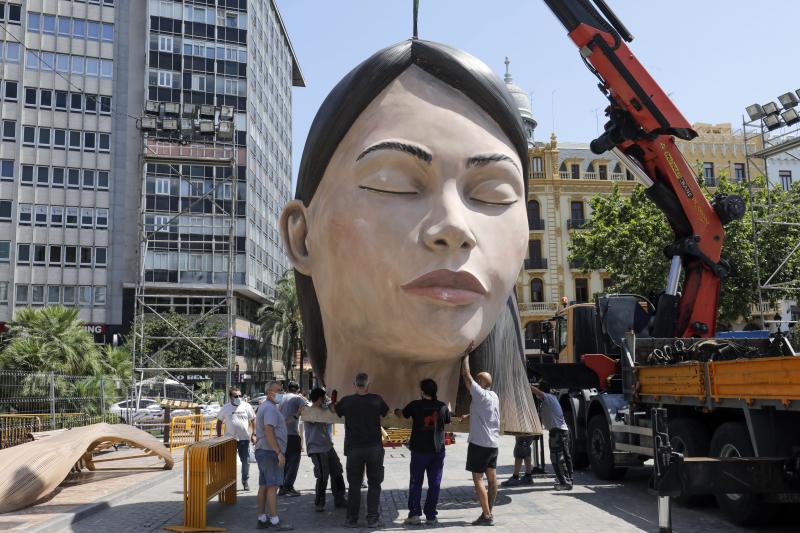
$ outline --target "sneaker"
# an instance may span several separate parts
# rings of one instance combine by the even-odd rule
[[[406,525],[414,525],[414,526],[422,524],[420,516],[415,516],[410,515],[404,520],[403,524]]]
[[[292,487],[292,488],[287,489],[287,495],[291,497],[297,497],[301,496],[301,493]]]
[[[257,520],[257,529],[269,529],[271,525],[270,521],[269,520],[265,521]]]
[[[534,483],[532,474],[527,474],[522,477],[520,481],[520,484],[525,485],[533,485],[533,482]]]
[[[501,482],[501,486],[508,487],[512,487],[520,485],[522,482],[518,476],[513,476],[511,477],[505,481]]]
[[[280,487],[277,493],[278,496],[285,496],[288,494],[288,490],[283,487]]]
[[[350,528],[359,528],[359,525],[357,520],[353,520],[347,519],[345,523],[345,527]]]
[[[554,485],[554,490],[559,491],[569,491],[573,489],[573,486],[570,484],[563,483],[559,483]]]
[[[378,518],[373,518],[375,519],[368,519],[367,522],[367,528],[379,529],[384,527],[384,525],[382,521]]]
[[[245,491],[249,491],[250,489],[247,481],[244,481],[243,484],[243,490]]]
[[[438,519],[435,517],[431,518],[426,518],[426,521],[425,521],[427,525],[434,525],[438,523]]]
[[[274,531],[289,531],[294,530],[294,527],[286,522],[281,521],[277,524],[270,524],[270,529]]]
[[[494,526],[493,517],[487,517],[482,513],[478,518],[471,523],[474,526]]]
[[[325,508],[325,506],[323,505],[315,505],[315,511],[318,512],[324,512]]]

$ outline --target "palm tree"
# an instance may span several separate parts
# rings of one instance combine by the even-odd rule
[[[288,269],[276,285],[274,299],[268,301],[259,309],[258,318],[261,328],[261,344],[271,347],[273,339],[282,347],[282,352],[285,368],[290,369],[296,347],[302,349],[303,326],[301,318],[293,269]]]
[[[19,309],[14,320],[8,324],[8,334],[10,339],[4,350],[0,354],[0,368],[12,370],[39,372],[53,372],[64,375],[86,376],[99,374],[102,369],[98,350],[90,333],[84,329],[84,323],[79,319],[77,310],[60,306],[48,306],[40,309],[28,308]]]

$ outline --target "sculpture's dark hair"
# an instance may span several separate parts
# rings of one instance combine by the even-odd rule
[[[511,142],[521,161],[526,194],[529,164],[527,138],[516,103],[509,93],[504,82],[484,63],[466,52],[434,42],[413,39],[390,46],[374,54],[349,72],[333,89],[321,105],[310,128],[299,167],[295,198],[309,205],[335,151],[353,124],[371,102],[394,80],[410,67],[414,65],[446,84],[458,90],[482,109],[494,120]],[[323,382],[327,356],[321,312],[311,277],[295,272],[296,284],[306,346],[314,371]],[[483,364],[484,358],[496,358],[494,353],[481,357],[482,350],[480,345],[472,354],[473,368],[477,371],[495,367],[498,362]],[[522,337],[518,335],[520,341],[515,364],[502,366],[524,373]],[[512,313],[519,331],[518,315],[512,294],[506,312]]]
[[[420,388],[423,393],[428,396],[434,400],[437,400],[438,385],[433,379],[427,378],[420,381]]]

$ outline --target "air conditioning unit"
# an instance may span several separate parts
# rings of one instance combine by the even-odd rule
[[[212,105],[200,105],[200,110],[199,112],[201,117],[209,117],[213,118],[215,115],[216,108]]]
[[[193,120],[189,118],[181,118],[180,121],[180,126],[181,132],[185,135],[189,135],[193,134],[195,129]]]
[[[234,108],[231,106],[221,106],[220,109],[219,121],[232,121],[234,116]]]
[[[182,107],[182,116],[188,118],[194,118],[197,113],[197,104],[191,104],[185,103]]]
[[[213,120],[199,120],[199,130],[201,134],[211,134],[215,133],[215,128]]]
[[[175,102],[168,102],[164,104],[164,110],[165,114],[172,115],[178,115],[180,112],[180,104]]]
[[[158,101],[152,100],[146,100],[144,109],[146,114],[155,114],[155,115],[159,114],[159,107],[160,105]]]
[[[166,131],[174,131],[178,129],[178,120],[176,119],[164,119],[162,122],[162,129]]]
[[[155,130],[157,126],[157,118],[150,116],[146,116],[141,118],[141,130]]]

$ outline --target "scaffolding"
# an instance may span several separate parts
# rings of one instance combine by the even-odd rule
[[[780,292],[783,300],[797,300],[800,295],[800,280],[788,279],[781,281],[781,277],[790,261],[800,253],[800,238],[795,242],[789,242],[782,259],[776,267],[762,271],[760,260],[762,256],[759,246],[759,238],[769,227],[799,227],[800,223],[781,219],[790,213],[783,211],[779,212],[773,201],[773,188],[782,185],[772,183],[769,174],[769,159],[777,155],[784,154],[793,159],[800,161],[800,157],[792,151],[800,147],[800,126],[796,127],[785,126],[775,135],[768,129],[762,118],[752,120],[742,117],[742,130],[746,163],[746,181],[750,196],[750,206],[753,229],[754,256],[757,280],[758,310],[765,326],[769,324],[796,324],[800,321],[791,319],[785,320],[766,319],[765,315],[771,310],[771,302],[776,299],[769,292]],[[754,191],[754,187],[760,186],[760,182],[755,179],[761,176],[765,178],[765,205],[756,205]],[[793,214],[800,214],[800,207],[792,206]],[[760,145],[759,149],[753,151],[750,146]],[[756,172],[756,178],[752,175],[751,166]]]
[[[190,372],[199,374],[224,372],[226,396],[231,387],[235,356],[235,307],[234,278],[236,267],[236,231],[238,163],[245,160],[245,150],[235,146],[234,141],[220,142],[216,135],[194,136],[188,142],[171,132],[157,132],[142,128],[143,141],[141,157],[142,181],[138,227],[138,258],[131,351],[133,372],[131,396],[139,404],[143,384],[154,379],[168,379],[178,383],[185,391],[185,397],[201,400],[197,392],[178,377]],[[196,231],[202,234],[209,216],[211,220],[211,239],[213,248],[221,244],[228,251],[224,293],[219,289],[213,266],[210,278],[201,288],[189,287],[179,279],[158,282],[153,274],[148,280],[148,265],[155,272],[155,254],[166,248],[185,251],[191,241],[184,241],[183,228],[191,228],[189,235],[196,236]],[[156,217],[158,209],[148,207],[147,174],[149,165],[167,165],[186,190],[191,190],[191,175],[187,176],[184,170],[189,165],[229,168],[229,172],[213,177],[213,187],[196,196],[190,194],[190,202],[179,205],[178,212]],[[204,366],[172,367],[163,365],[160,355],[178,341],[186,342],[202,355]],[[176,297],[187,299],[187,317],[191,318],[189,331],[183,331],[158,304]],[[211,317],[224,315],[225,331],[215,335],[196,336],[191,333]],[[225,358],[215,356],[203,347],[199,341],[225,343]],[[169,334],[156,336],[149,334],[145,324],[146,320],[158,321]],[[211,301],[210,307],[200,307],[203,312],[191,313],[192,305],[188,303],[193,295]],[[159,236],[176,225],[179,229],[177,239]],[[198,229],[192,224],[186,224],[186,220],[196,219],[200,213],[203,217],[203,227]],[[194,209],[210,201],[213,206],[212,214]],[[161,345],[157,349],[149,350],[154,341]],[[147,223],[148,215],[153,216],[153,223]],[[224,231],[218,235],[219,222]],[[224,241],[216,240],[224,235]]]

